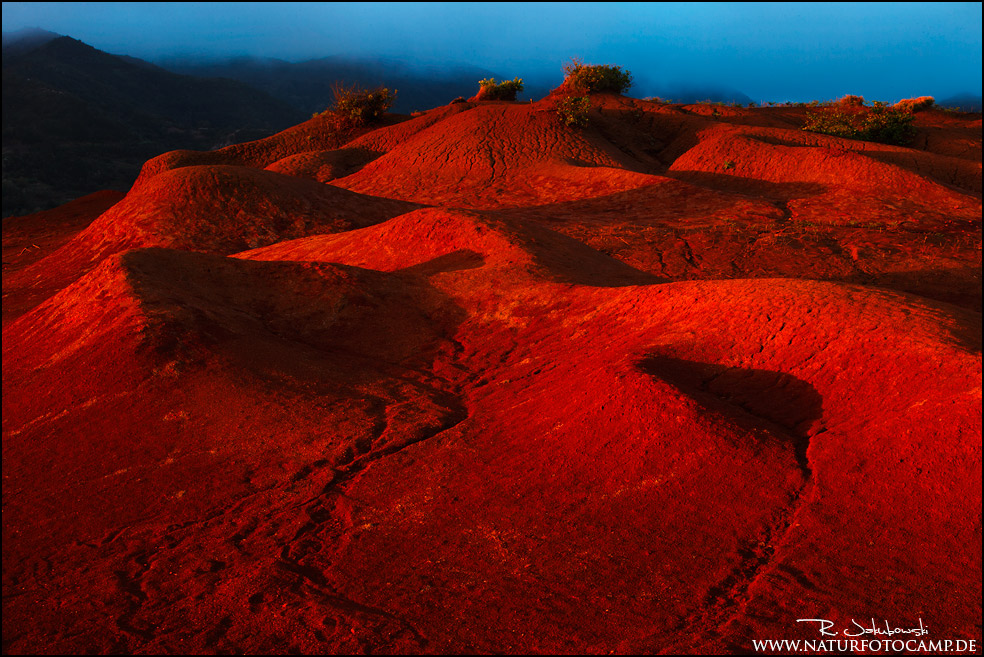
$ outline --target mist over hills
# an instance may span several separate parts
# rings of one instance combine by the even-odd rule
[[[406,114],[447,104],[456,97],[474,95],[480,79],[522,77],[526,85],[518,100],[540,99],[563,81],[562,69],[553,74],[525,70],[494,71],[466,64],[423,65],[395,59],[333,56],[297,62],[250,56],[219,58],[170,57],[153,63],[126,55],[111,55],[70,37],[36,27],[3,34],[3,217],[46,209],[101,189],[127,190],[146,160],[166,151],[180,149],[210,150],[234,143],[261,138],[295,124],[328,107],[334,100],[333,86],[389,87],[398,91],[392,112]],[[647,71],[632,71],[635,83],[629,93],[638,98],[655,96],[674,103],[715,102],[749,104],[753,99],[738,90],[703,84],[662,84],[647,77]],[[939,105],[980,112],[981,96],[963,94],[939,101]]]
[[[446,104],[457,96],[474,94],[478,80],[495,74],[480,68],[456,67],[416,71],[400,62],[332,57],[296,64],[275,60],[242,58],[225,62],[172,64],[173,71],[134,57],[106,53],[74,39],[35,27],[3,34],[3,217],[51,208],[102,188],[125,191],[133,182],[143,162],[163,152],[179,149],[207,150],[264,137],[295,124],[326,108],[333,100],[332,87],[336,81],[346,85],[373,86],[383,84],[399,90],[395,112],[409,112]]]
[[[399,113],[409,113],[442,105],[459,96],[469,97],[477,93],[479,80],[486,78],[509,79],[520,76],[524,81],[524,89],[518,96],[518,100],[540,99],[562,83],[564,75],[561,67],[552,75],[515,69],[496,71],[464,64],[450,63],[444,67],[415,65],[391,58],[360,59],[340,56],[334,56],[293,63],[277,59],[244,56],[221,59],[170,58],[155,62],[167,70],[188,75],[231,78],[246,83],[307,112],[321,111],[333,101],[332,85],[337,81],[345,85],[358,85],[366,87],[384,86],[399,90],[392,111]],[[673,102],[690,103],[704,101],[746,104],[754,100],[740,91],[710,84],[674,85],[658,84],[635,72],[635,82],[629,94],[635,97],[657,96]]]
[[[2,52],[4,58],[23,54],[43,45],[48,42],[63,36],[63,35],[39,28],[26,28],[15,31],[2,33]]]
[[[982,112],[982,96],[965,93],[935,100],[938,106],[952,108],[967,112]]]
[[[391,111],[397,113],[409,113],[446,104],[458,96],[471,96],[478,90],[478,80],[501,75],[487,69],[462,65],[453,65],[443,68],[420,68],[392,59],[360,59],[338,56],[333,56],[294,63],[272,58],[240,57],[216,60],[195,60],[187,58],[176,58],[157,61],[158,65],[172,72],[202,77],[221,77],[240,81],[265,92],[309,114],[324,110],[334,100],[333,87],[336,82],[346,86],[376,87],[383,86],[399,91]]]

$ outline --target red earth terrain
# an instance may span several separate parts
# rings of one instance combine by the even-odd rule
[[[339,138],[320,116],[268,139],[206,153],[178,151],[148,161],[129,194],[99,193],[47,212],[3,221],[3,647],[5,653],[747,653],[762,639],[821,639],[815,620],[929,630],[924,639],[981,642],[981,116],[929,110],[916,113],[917,139],[909,149],[802,132],[805,109],[665,105],[613,95],[595,95],[586,129],[564,127],[551,97],[535,103],[459,102]]]

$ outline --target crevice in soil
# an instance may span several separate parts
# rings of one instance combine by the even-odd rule
[[[357,613],[391,621],[399,625],[424,650],[429,641],[408,621],[385,610],[355,601],[345,596],[329,582],[325,567],[307,563],[310,556],[317,555],[323,563],[327,552],[338,555],[348,544],[347,537],[352,528],[351,509],[347,501],[349,489],[372,464],[453,429],[467,419],[468,415],[464,407],[455,406],[439,425],[429,430],[421,431],[410,439],[386,444],[352,456],[349,460],[333,467],[333,476],[318,495],[302,505],[308,518],[289,542],[282,547],[275,566],[302,578],[289,585],[294,592],[312,592],[330,606],[346,614]],[[379,439],[392,429],[387,426],[372,441],[373,445],[381,443]]]
[[[658,355],[651,355],[637,362],[640,369],[671,384],[743,426],[763,429],[792,448],[803,477],[803,485],[795,491],[786,505],[761,535],[746,540],[737,550],[741,560],[731,573],[708,591],[695,616],[685,619],[680,628],[689,634],[716,635],[733,620],[740,616],[749,599],[749,592],[757,581],[774,567],[775,556],[786,540],[796,516],[810,497],[813,489],[813,474],[808,454],[811,439],[825,431],[822,415],[822,398],[811,384],[783,372],[732,367],[717,364],[691,361]]]

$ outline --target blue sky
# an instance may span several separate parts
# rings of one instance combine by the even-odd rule
[[[103,50],[153,60],[173,55],[216,56],[247,54],[295,61],[331,55],[384,56],[427,64],[470,63],[511,78],[517,76],[530,80],[560,78],[562,65],[575,55],[590,63],[618,64],[631,71],[640,85],[726,86],[758,100],[823,100],[851,93],[888,101],[925,94],[942,98],[959,92],[981,93],[982,3],[29,3],[3,2],[3,31],[35,26],[71,36]]]

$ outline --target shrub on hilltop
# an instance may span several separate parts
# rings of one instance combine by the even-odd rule
[[[861,96],[848,94],[839,99],[835,103],[835,105],[841,107],[863,107],[865,104],[865,99]]]
[[[807,111],[807,121],[802,130],[810,131],[844,138],[907,146],[915,136],[914,117],[908,108],[889,107],[879,103],[870,108],[854,104],[843,104],[839,101],[834,107],[825,107]]]
[[[319,115],[323,116],[330,115],[342,123],[352,126],[362,126],[377,122],[392,105],[396,96],[396,91],[381,86],[371,90],[363,89],[357,86],[346,87],[337,82],[333,87],[334,99],[333,105]]]
[[[608,92],[622,94],[632,86],[631,73],[618,66],[606,65],[586,65],[576,58],[564,66],[566,76],[560,88],[573,93],[584,95],[592,93]]]
[[[503,100],[512,101],[516,100],[517,94],[523,90],[523,80],[517,77],[510,81],[495,82],[494,78],[483,79],[479,81],[480,88],[478,93],[472,100]]]
[[[900,100],[891,107],[900,110],[905,110],[913,113],[931,108],[935,105],[935,99],[931,96],[923,96],[915,98],[909,98]]]

